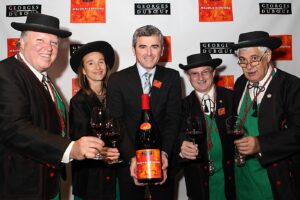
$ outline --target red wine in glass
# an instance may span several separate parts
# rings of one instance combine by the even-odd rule
[[[203,131],[201,121],[199,117],[197,116],[190,116],[186,118],[185,123],[185,133],[188,139],[195,144],[197,139],[201,138],[202,135],[203,137]],[[199,158],[199,155],[197,155],[196,158]]]
[[[228,130],[227,133],[231,135],[234,139],[235,140],[241,139],[244,135],[244,131],[239,129],[236,129],[232,130]]]
[[[105,131],[104,135],[105,139],[106,139],[112,142],[112,143],[118,141],[120,138],[121,134],[119,132],[111,131]]]
[[[186,118],[185,125],[186,130],[185,131],[186,136],[194,143],[195,143],[196,139],[197,139],[203,134],[201,121],[199,117],[195,116],[190,116]]]
[[[96,106],[95,108],[94,106],[91,112],[90,124],[96,136],[101,139],[101,136],[105,130],[105,108],[101,106]]]
[[[119,139],[120,141],[121,135],[121,126],[120,121],[115,119],[111,118],[108,117],[105,123],[105,128],[104,135],[102,136],[106,137],[104,138],[110,141],[112,145],[112,148],[116,148],[117,146],[116,144]],[[119,158],[115,160],[111,160],[105,161],[109,164],[111,164],[120,163],[124,161]]]
[[[230,116],[230,117],[226,119],[226,126],[227,134],[230,134],[234,139],[235,140],[242,138],[244,135],[244,131],[242,125],[242,120],[237,116]],[[238,150],[236,146],[235,147],[235,163],[239,166],[241,167],[245,165],[245,156],[241,155]]]
[[[186,133],[187,137],[193,141],[193,142],[198,138],[201,136],[202,132],[198,130],[192,129],[194,130],[190,130],[186,131]]]
[[[102,134],[104,133],[105,129],[104,125],[98,124],[91,124],[92,129],[93,129],[96,136],[100,139],[102,138]]]

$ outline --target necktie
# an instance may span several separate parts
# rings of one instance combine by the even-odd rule
[[[266,89],[262,86],[259,86],[259,82],[255,82],[251,84],[249,82],[248,87],[248,89],[253,89],[254,102],[253,103],[253,109],[254,111],[252,115],[253,117],[257,117],[258,116],[258,112],[257,97],[259,93],[264,91]]]
[[[211,111],[211,104],[210,106],[211,102],[209,101],[211,101],[208,95],[206,94],[205,94],[202,99],[202,105],[204,106],[204,110],[205,114],[210,115]]]
[[[49,93],[53,101],[54,101],[54,98],[52,90],[49,88],[51,83],[50,82],[47,76],[48,75],[43,74],[42,83],[44,87]]]
[[[54,86],[49,79],[47,75],[43,74],[42,83],[47,91],[48,91],[52,99],[52,100],[55,104],[56,109],[59,116],[60,120],[61,133],[62,137],[66,137],[67,130],[66,127],[66,111],[65,106],[62,100]]]
[[[144,83],[143,90],[144,94],[149,94],[150,92],[151,87],[150,78],[152,74],[147,72],[143,75],[144,79]]]

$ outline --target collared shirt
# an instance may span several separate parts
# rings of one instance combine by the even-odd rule
[[[22,54],[20,51],[19,55],[20,55],[22,59],[28,67],[33,73],[40,81],[41,82],[42,82],[43,74],[47,75],[47,73],[45,72],[41,73],[35,69],[32,65],[31,66]],[[71,161],[70,158],[70,153],[74,143],[74,141],[72,141],[67,148],[64,153],[61,161],[63,163],[69,163]],[[51,93],[50,92],[52,99],[52,101],[54,97],[53,97]]]
[[[152,74],[150,77],[150,83],[152,87],[153,78],[154,80],[154,75],[156,71],[156,67],[153,68],[149,71],[148,71],[138,63],[136,63],[139,75],[141,80],[142,88],[144,88],[144,83],[145,83],[143,75],[147,72]]]
[[[214,98],[215,93],[214,90],[215,92],[215,87],[213,84],[213,87],[206,93],[202,93],[198,91],[195,90],[198,97],[201,103],[203,111],[205,110],[205,105],[203,103],[203,99],[205,95],[212,101],[211,103],[213,102],[213,103],[216,103],[214,102],[215,96]],[[210,109],[211,109],[210,112],[214,112],[214,106],[210,105],[207,105],[209,110]],[[205,113],[208,114],[210,113]]]
[[[275,72],[278,70],[269,65],[268,71],[267,72],[264,78],[260,81],[258,86],[263,86],[265,84],[264,89],[258,95],[256,101],[257,99],[257,104],[260,104],[269,85],[272,79],[272,75],[271,74],[271,78],[268,80],[268,78],[274,69]],[[238,111],[239,113],[240,108],[244,98],[243,98],[247,90],[247,87],[249,83],[252,84],[250,83],[252,82],[248,81],[245,87],[242,98],[241,97],[239,104]],[[250,97],[253,101],[254,95],[254,91],[253,93],[254,88],[251,88],[249,89]],[[266,83],[264,82],[268,81],[267,80],[269,81]]]
[[[29,63],[28,62],[22,54],[23,53],[19,53],[20,56],[25,63],[34,74],[39,80],[41,83],[44,75],[47,76],[47,72],[42,72],[42,73],[38,71]],[[55,101],[53,94],[50,92],[48,93],[51,95],[52,101]],[[47,84],[49,83],[45,83],[48,85],[48,88],[51,86]]]

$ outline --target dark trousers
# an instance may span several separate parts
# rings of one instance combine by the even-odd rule
[[[118,180],[119,178],[120,198],[122,200],[144,200],[145,198],[145,186],[136,186],[134,183],[133,179],[130,175],[130,173],[129,166],[126,166],[118,168],[117,172]],[[173,183],[172,179],[173,178],[168,176],[167,182],[162,185],[153,185],[149,186],[149,188],[151,196],[151,200],[171,200],[173,199],[172,194],[173,196]]]

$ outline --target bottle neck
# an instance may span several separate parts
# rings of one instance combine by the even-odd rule
[[[143,112],[145,110],[150,110],[150,106],[149,95],[147,94],[143,94],[141,97],[141,104]]]

